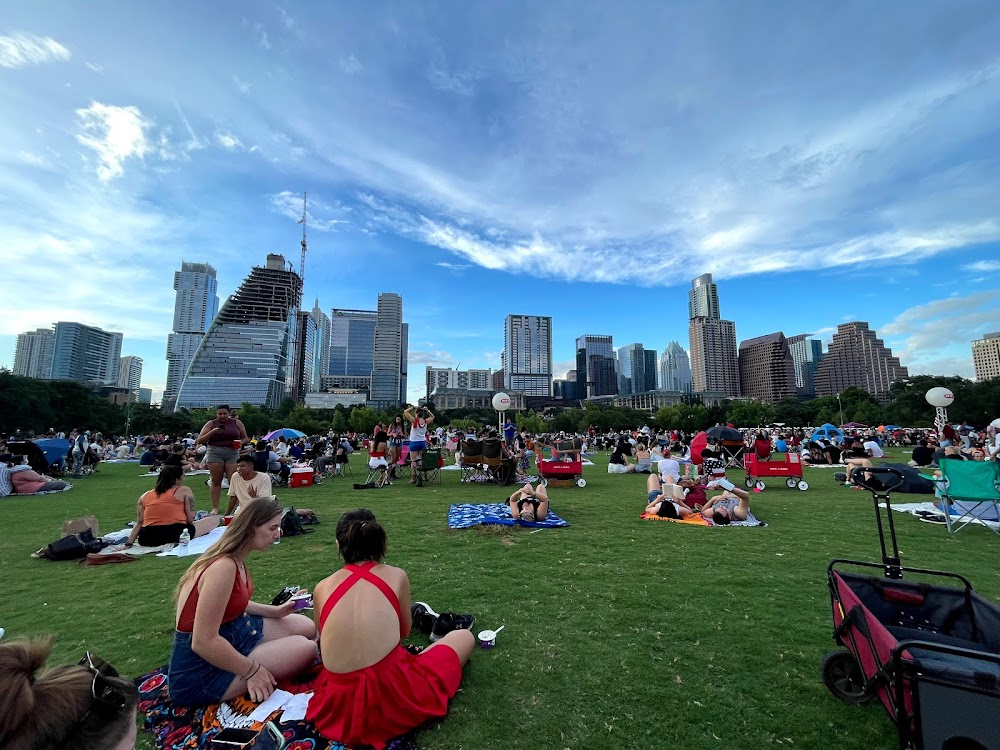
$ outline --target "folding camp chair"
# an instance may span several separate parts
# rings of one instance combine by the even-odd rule
[[[366,480],[366,484],[373,484],[377,487],[383,487],[389,484],[388,468],[388,463],[384,457],[378,458],[373,458],[369,455],[368,466],[369,472]]]
[[[418,468],[419,475],[422,479],[423,484],[428,484],[434,482],[441,483],[440,467],[441,457],[441,448],[426,448],[421,455],[421,462]]]
[[[397,462],[391,468],[390,479],[408,478],[410,475],[409,450],[408,443],[404,443],[400,450],[400,456]]]
[[[995,461],[969,461],[953,459],[940,459],[939,464],[942,477],[933,481],[937,484],[948,530],[952,534],[975,521],[1000,521],[1000,464]],[[1000,523],[988,527],[1000,535]]]
[[[459,464],[461,471],[461,482],[479,481],[483,476],[483,471],[481,465],[483,449],[483,445],[480,441],[471,439],[462,440],[461,451],[461,460]]]
[[[501,441],[496,438],[487,438],[482,443],[482,461],[483,471],[490,481],[499,481],[498,476],[498,472],[503,463],[503,449]]]

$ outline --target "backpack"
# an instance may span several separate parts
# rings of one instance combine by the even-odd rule
[[[57,561],[85,558],[88,554],[100,551],[104,545],[102,540],[94,537],[93,532],[89,529],[66,536],[42,548],[31,556]]]
[[[290,506],[284,510],[281,520],[281,529],[282,537],[292,537],[302,535],[307,533],[311,533],[315,530],[305,528],[299,515],[294,507]]]

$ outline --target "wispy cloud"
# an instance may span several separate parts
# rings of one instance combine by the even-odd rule
[[[96,63],[90,62],[86,62],[84,66],[93,72],[98,73],[98,74],[103,73],[104,69],[102,65]]]
[[[363,66],[353,53],[347,56],[339,59],[339,64],[343,72],[349,75],[355,75],[363,70]]]
[[[963,271],[978,273],[990,273],[1000,271],[1000,261],[992,260],[982,260],[970,264],[966,264],[961,267]]]
[[[0,35],[0,66],[13,69],[53,62],[64,62],[70,60],[71,55],[68,49],[54,39],[25,32],[18,31],[7,35]]]
[[[434,264],[435,265],[453,272],[460,272],[470,268],[470,264],[458,264],[447,262],[439,262]]]
[[[251,92],[253,85],[250,83],[243,80],[237,75],[233,75],[232,78],[233,83],[237,90],[240,94],[247,95]]]
[[[96,172],[101,181],[106,182],[122,175],[124,171],[123,163],[130,158],[141,158],[151,149],[145,132],[154,124],[144,116],[137,106],[115,106],[93,101],[88,107],[75,110],[81,130],[76,136],[77,141],[95,152],[99,161]]]
[[[214,136],[218,144],[228,150],[239,150],[243,148],[243,145],[239,138],[227,131],[216,131]]]
[[[316,196],[310,196],[308,200],[307,225],[308,229],[313,229],[325,232],[337,231],[339,226],[349,224],[348,218],[337,218],[331,214],[339,214],[343,216],[350,214],[351,210],[338,202],[330,203]],[[281,215],[296,221],[301,221],[303,212],[303,196],[286,190],[280,193],[267,196],[274,210]]]
[[[472,96],[474,92],[475,75],[470,72],[449,72],[435,64],[430,66],[426,72],[426,78],[434,89],[463,96]]]
[[[408,361],[412,372],[415,367],[450,367],[455,365],[455,358],[449,352],[443,351],[410,351],[408,355]]]

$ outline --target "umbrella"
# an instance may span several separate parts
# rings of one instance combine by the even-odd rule
[[[841,426],[841,428],[847,428],[851,429],[860,428],[867,428],[867,425],[861,423],[853,422],[849,422]]]
[[[706,431],[707,438],[720,442],[724,441],[733,442],[743,442],[743,438],[742,434],[733,428],[717,425]]]
[[[691,460],[693,464],[700,466],[702,462],[701,452],[707,445],[707,437],[705,432],[701,431],[691,440],[690,449]]]
[[[304,432],[289,428],[279,428],[265,435],[263,439],[270,440],[278,437],[293,438],[302,438],[306,436]]]
[[[885,428],[887,430],[897,430],[902,429],[900,426],[892,425],[886,425]]]

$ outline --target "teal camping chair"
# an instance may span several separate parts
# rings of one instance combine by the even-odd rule
[[[969,461],[943,458],[939,463],[942,478],[936,480],[948,529],[951,534],[975,521],[1000,521],[1000,463],[993,461]],[[1000,524],[994,523],[986,525],[1000,535]]]

